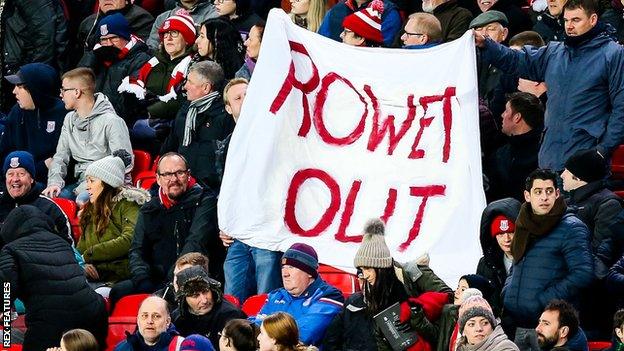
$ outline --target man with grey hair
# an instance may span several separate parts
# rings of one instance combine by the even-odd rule
[[[167,137],[161,150],[161,154],[173,151],[180,153],[188,160],[189,168],[193,170],[194,177],[205,185],[211,187],[215,192],[219,191],[220,182],[216,167],[215,154],[217,142],[221,142],[233,131],[235,123],[226,113],[220,93],[224,79],[223,69],[216,63],[212,61],[203,61],[191,65],[184,87],[186,91],[188,101],[183,103],[176,117],[171,134]]]
[[[427,12],[432,14],[440,21],[442,29],[442,36],[443,42],[446,42],[454,40],[462,36],[466,31],[472,18],[472,13],[468,10],[459,6],[456,0],[423,0],[422,7],[424,12]]]

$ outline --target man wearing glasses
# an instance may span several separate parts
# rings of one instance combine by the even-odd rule
[[[403,47],[407,49],[421,49],[435,46],[442,43],[442,30],[440,22],[434,15],[427,13],[415,13],[410,16],[404,28],[404,32],[401,37],[404,46]]]
[[[77,68],[63,74],[60,94],[66,109],[71,110],[65,118],[56,150],[49,167],[47,187],[42,194],[53,198],[59,196],[65,198],[74,199],[79,194],[83,193],[77,202],[88,202],[84,172],[91,163],[104,157],[111,155],[114,150],[123,149],[132,155],[132,150],[129,138],[128,130],[123,120],[116,114],[110,101],[103,93],[95,93],[95,78],[93,72],[87,68]],[[73,173],[69,171],[73,164]]]
[[[124,77],[134,75],[151,57],[148,53],[148,48],[143,42],[131,33],[129,25],[125,17],[120,13],[114,13],[101,19],[97,26],[97,34],[99,41],[93,48],[92,53],[86,53],[79,66],[92,68],[96,75],[96,91],[105,94],[110,100],[118,115],[124,119],[128,126],[132,126],[139,107],[135,99],[128,98],[123,94],[119,94],[117,90]]]
[[[141,208],[129,254],[129,266],[131,273],[131,279],[117,283],[111,290],[110,296],[113,303],[125,295],[140,293],[151,293],[162,288],[173,279],[173,271],[177,258],[189,252],[199,252],[209,257],[209,268],[211,277],[222,281],[225,252],[218,236],[216,207],[217,201],[213,192],[208,188],[204,188],[195,182],[186,160],[182,155],[173,152],[165,154],[160,158],[157,171],[158,196],[155,196]]]

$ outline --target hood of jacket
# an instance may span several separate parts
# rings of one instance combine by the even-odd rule
[[[519,201],[513,198],[507,198],[491,202],[484,210],[482,214],[480,228],[480,239],[481,245],[485,259],[492,263],[496,262],[498,257],[502,257],[503,253],[498,244],[496,238],[493,238],[491,234],[490,227],[492,220],[497,216],[501,214],[511,219],[515,222],[518,216],[520,210],[521,204]]]
[[[572,351],[588,351],[588,342],[585,334],[583,330],[579,327],[579,328],[577,332],[573,337],[568,340],[564,346],[565,347],[569,350]]]
[[[141,206],[146,203],[151,199],[149,192],[143,189],[134,187],[128,187],[123,187],[119,193],[112,198],[112,201],[119,202],[117,201],[125,200],[136,203]]]
[[[95,93],[95,102],[92,110],[90,115],[85,118],[81,117],[76,113],[72,113],[71,118],[71,125],[72,127],[82,131],[89,130],[90,127],[93,121],[102,116],[108,114],[116,114],[114,109],[107,96],[102,93]]]
[[[59,89],[60,87],[58,74],[55,69],[48,65],[41,63],[33,63],[25,65],[20,68],[20,73],[29,92],[36,108],[47,109],[55,105],[60,99],[58,96]]]
[[[9,213],[4,222],[0,231],[0,237],[4,244],[8,244],[18,239],[40,231],[53,232],[54,225],[52,219],[35,206],[29,205],[23,205],[16,208]]]

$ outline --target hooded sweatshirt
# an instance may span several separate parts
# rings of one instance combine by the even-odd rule
[[[132,155],[132,149],[126,124],[117,114],[106,96],[101,93],[96,93],[94,105],[90,115],[85,118],[79,116],[76,111],[69,112],[64,121],[56,151],[48,175],[48,186],[56,185],[62,188],[66,185],[65,180],[70,159],[75,161],[74,176],[80,184],[76,190],[77,194],[85,190],[84,173],[89,164],[106,156],[111,155],[114,150],[124,149]]]
[[[24,110],[16,103],[10,111],[6,121],[6,125],[3,136],[0,141],[0,160],[4,160],[9,153],[18,150],[28,151],[34,156],[36,172],[34,179],[46,184],[48,171],[44,161],[53,156],[61,131],[62,124],[67,111],[58,95],[59,90],[59,78],[57,73],[51,66],[41,63],[34,63],[22,66],[20,72],[27,88],[33,100],[35,106],[35,110]]]

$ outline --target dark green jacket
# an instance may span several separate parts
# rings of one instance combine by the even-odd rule
[[[452,300],[454,292],[446,283],[436,275],[430,267],[418,264],[414,261],[401,265],[395,262],[394,268],[398,278],[404,285],[410,297],[416,297],[425,292],[435,292],[448,293],[450,302]],[[413,308],[410,323],[413,329],[422,337],[434,348],[436,347],[436,342],[439,332],[439,321],[432,322],[427,319],[422,309],[415,310]],[[388,351],[392,350],[389,343],[385,339],[378,328],[374,330],[379,351]]]
[[[134,188],[125,188],[113,198],[113,205],[109,224],[100,238],[96,233],[94,223],[81,223],[83,233],[77,246],[78,251],[82,254],[86,263],[93,264],[98,272],[101,281],[111,283],[130,278],[128,263],[128,254],[132,240],[140,206],[149,201],[150,197],[146,190]]]

